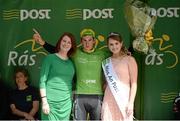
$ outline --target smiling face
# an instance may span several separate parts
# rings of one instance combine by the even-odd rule
[[[68,52],[71,48],[72,46],[71,38],[67,36],[64,36],[61,41],[60,48],[60,50]]]
[[[122,42],[120,43],[121,42],[114,39],[110,38],[109,37],[108,44],[109,50],[114,54],[119,54],[121,50],[123,42],[122,44]]]
[[[83,36],[81,40],[82,45],[84,50],[88,52],[89,51],[91,51],[94,47],[95,41],[93,37],[88,35],[87,36]]]
[[[58,40],[57,44],[56,42],[55,52],[59,53],[57,52],[62,51],[68,52],[67,53],[68,57],[74,54],[76,50],[76,43],[75,38],[73,34],[68,32],[64,32],[60,37]]]

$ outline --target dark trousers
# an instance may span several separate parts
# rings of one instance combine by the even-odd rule
[[[103,96],[101,95],[84,95],[80,94],[82,95],[75,95],[74,106],[74,120],[100,120],[101,118],[101,112],[102,102]]]

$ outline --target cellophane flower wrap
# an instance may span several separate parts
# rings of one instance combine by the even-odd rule
[[[156,21],[156,17],[157,18],[155,13],[156,13],[154,9],[150,8],[147,4],[139,0],[126,0],[125,3],[125,17],[128,24],[130,28],[132,34],[135,38],[135,40],[133,40],[133,46],[134,50],[136,50],[143,53],[147,54],[148,50],[149,50],[149,46],[146,40],[145,35],[146,33],[152,29]]]

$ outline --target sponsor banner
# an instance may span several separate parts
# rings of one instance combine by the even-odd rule
[[[104,48],[106,42],[106,38],[109,32],[114,31],[121,33],[123,37],[125,45],[129,47],[131,40],[130,34],[127,23],[125,20],[123,9],[124,0],[103,0],[103,2],[99,0],[54,0],[25,0],[21,1],[5,0],[1,0],[0,3],[0,67],[0,76],[5,84],[12,88],[15,88],[15,82],[13,78],[14,70],[18,66],[24,66],[29,70],[31,78],[31,84],[38,87],[39,79],[39,73],[43,59],[48,53],[32,39],[33,32],[32,29],[34,28],[39,31],[43,38],[51,44],[55,45],[60,36],[64,32],[71,32],[75,35],[79,48],[80,44],[80,31],[86,28],[90,28],[94,30],[98,49]],[[179,62],[180,58],[180,49],[178,46],[180,43],[179,24],[180,26],[180,0],[173,0],[154,1],[150,0],[149,2],[152,8],[156,11],[158,18],[153,31],[154,35],[153,46],[152,50],[141,58],[137,58],[143,63],[139,67],[138,93],[137,96],[141,98],[136,101],[135,115],[137,119],[156,120],[168,120],[173,119],[172,105],[174,97],[177,95],[180,90],[180,77],[179,79],[180,66]],[[87,80],[87,83],[93,83],[93,80]]]
[[[41,67],[41,63],[43,59],[48,53],[32,39],[33,32],[32,29],[34,28],[39,31],[39,32],[45,40],[54,45],[55,45],[60,36],[64,32],[71,32],[75,35],[79,48],[80,44],[80,31],[86,28],[90,28],[94,30],[97,44],[96,43],[97,48],[104,48],[106,42],[106,38],[109,32],[114,31],[120,32],[123,36],[126,45],[129,46],[130,41],[129,40],[130,32],[129,34],[128,26],[125,20],[123,10],[123,6],[124,0],[107,0],[103,1],[89,0],[85,1],[81,0],[72,1],[74,0],[55,0],[51,1],[47,0],[39,1],[35,0],[17,1],[5,0],[7,1],[0,1],[0,12],[1,10],[0,19],[0,66],[1,64],[0,73],[1,77],[6,84],[11,87],[15,87],[13,76],[14,69],[18,66],[25,66],[29,70],[31,78],[31,84],[38,87],[39,77],[39,72]]]
[[[180,80],[179,76],[180,68],[180,47],[179,49],[180,41],[179,27],[180,23],[180,0],[174,0],[152,1],[150,0],[149,2],[153,9],[155,9],[158,17],[153,32],[153,46],[150,52],[144,58],[143,73],[142,78],[143,84],[142,88],[144,97],[141,99],[144,103],[142,107],[144,119],[151,120],[158,120],[156,119],[163,120],[174,119],[173,106],[173,99],[177,96],[180,89]]]

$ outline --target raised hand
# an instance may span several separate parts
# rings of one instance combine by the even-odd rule
[[[33,33],[33,38],[36,42],[37,43],[41,45],[42,47],[45,43],[45,42],[42,38],[38,31],[37,30],[33,28],[34,34]]]

